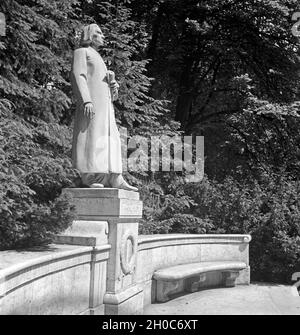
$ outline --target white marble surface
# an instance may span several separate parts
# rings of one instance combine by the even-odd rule
[[[74,204],[76,208],[76,212],[78,216],[78,220],[95,221],[108,220],[114,218],[133,218],[138,219],[142,217],[142,212],[143,204],[141,200],[139,200],[139,192],[128,191],[120,189],[110,188],[97,189],[87,188],[69,188],[62,191],[72,196]]]
[[[9,251],[0,252],[0,314],[8,315],[61,314],[75,314],[88,313],[91,307],[99,312],[104,311],[103,304],[103,297],[106,290],[106,274],[107,262],[109,255],[110,245],[99,246],[95,248],[66,245],[56,245],[52,244],[44,248],[35,248],[31,250]]]
[[[69,193],[73,196],[77,198],[122,198],[134,200],[138,200],[140,199],[139,192],[129,191],[121,189],[111,188],[67,188],[63,190],[63,193]]]
[[[219,288],[207,289],[194,293],[182,295],[178,294],[177,298],[161,304],[152,304],[145,307],[144,312],[145,315],[290,315],[300,315],[300,296],[295,296],[291,286],[280,285],[264,283],[254,283],[248,286],[237,286],[233,288]]]
[[[23,250],[22,249],[18,250],[8,250],[0,252],[0,270],[22,263],[23,265],[27,262],[37,261],[41,257],[47,256],[54,257],[56,254],[58,257],[61,252],[72,252],[72,251],[76,252],[79,250],[79,246],[65,245],[61,245],[51,244],[44,247],[39,247]],[[88,251],[92,249],[90,247],[80,248],[80,250]]]

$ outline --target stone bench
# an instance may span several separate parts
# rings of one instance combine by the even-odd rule
[[[206,262],[192,263],[173,266],[155,271],[152,278],[157,281],[156,292],[156,300],[159,302],[164,302],[170,300],[170,295],[177,292],[181,281],[184,280],[183,289],[188,292],[196,292],[202,287],[206,279],[206,273],[217,271],[222,272],[222,285],[229,287],[235,286],[235,281],[238,276],[240,271],[245,269],[247,265],[243,262],[235,261],[215,261],[211,262]]]

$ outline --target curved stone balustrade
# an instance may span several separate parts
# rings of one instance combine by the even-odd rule
[[[103,301],[106,291],[107,263],[111,246],[107,244],[102,246],[88,247],[69,245],[51,245],[48,249],[37,251],[6,251],[0,252],[0,314],[104,314],[104,305]],[[246,263],[247,268],[238,279],[238,284],[249,284],[248,243],[252,237],[244,235],[198,235],[168,234],[166,235],[157,235],[139,236],[138,244],[136,276],[139,289],[144,291],[144,305],[149,304],[154,300],[154,290],[152,277],[155,270],[187,262],[220,260],[242,261]],[[136,294],[135,289],[130,289],[128,294]],[[108,301],[109,294],[108,292],[106,299]]]
[[[109,257],[110,245],[99,246],[94,248],[65,245],[50,245],[48,248],[29,251],[6,251],[0,252],[0,315],[15,314],[36,314],[40,315],[47,314],[89,314],[94,311],[94,307],[98,309],[97,313],[103,314],[104,309],[103,302],[103,297],[106,290],[106,281],[107,261]]]
[[[234,261],[246,263],[246,268],[240,272],[240,274],[236,281],[236,284],[250,284],[249,251],[249,243],[251,240],[251,235],[242,235],[234,234],[230,235],[218,234],[163,234],[157,235],[139,236],[138,259],[138,275],[137,282],[143,284],[144,288],[144,305],[147,305],[155,301],[156,291],[156,282],[152,278],[155,271],[158,270],[181,264],[202,262],[223,261]],[[215,286],[219,285],[222,281],[222,272],[208,273],[206,279],[206,287]],[[183,280],[173,293],[184,291],[184,284]]]
[[[55,239],[56,244],[52,244],[47,249],[20,251],[0,251],[0,314],[142,314],[145,306],[155,301],[156,281],[152,278],[155,271],[180,264],[205,262],[244,262],[245,268],[239,274],[235,284],[250,284],[250,274],[248,251],[251,235],[212,235],[174,234],[138,236],[138,221],[142,214],[142,203],[137,192],[133,192],[115,189],[66,189],[73,198],[78,217],[71,228]],[[218,285],[223,279],[221,273],[212,271],[200,280],[205,287]],[[177,283],[175,292],[183,290],[184,283]],[[227,281],[232,279],[226,277]]]

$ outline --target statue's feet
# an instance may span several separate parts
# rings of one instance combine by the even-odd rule
[[[117,175],[112,175],[110,180],[110,184],[112,188],[125,189],[123,190],[133,191],[137,192],[138,190],[139,189],[135,187],[130,185],[126,182],[121,174]]]
[[[104,188],[104,185],[99,183],[94,183],[89,186],[91,188]]]
[[[138,188],[135,187],[130,185],[124,180],[117,188],[126,190],[131,191],[133,191],[138,192]]]

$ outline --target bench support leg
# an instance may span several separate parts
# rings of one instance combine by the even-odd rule
[[[157,282],[157,286],[156,299],[158,302],[165,302],[169,300],[170,300],[170,295],[173,293],[175,293],[179,286],[179,281],[176,281],[170,282],[158,280]]]
[[[195,292],[199,290],[205,281],[206,279],[206,274],[204,273],[202,274],[199,275],[199,276],[188,278],[185,281],[185,291],[190,292]]]
[[[235,285],[236,279],[239,275],[239,271],[225,271],[227,272],[222,272],[223,282],[223,284],[227,287],[234,287]]]

